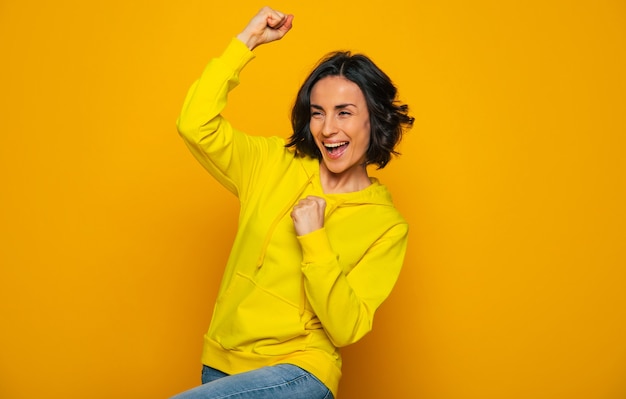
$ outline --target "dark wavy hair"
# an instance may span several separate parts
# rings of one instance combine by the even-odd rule
[[[311,116],[310,99],[312,88],[321,79],[330,76],[342,76],[358,85],[364,95],[368,109],[370,121],[370,143],[366,155],[366,165],[376,164],[379,169],[384,168],[390,160],[392,155],[399,155],[395,148],[400,141],[405,130],[412,126],[414,118],[408,115],[408,106],[397,102],[397,90],[389,77],[366,56],[362,54],[353,54],[347,50],[330,53],[321,59],[300,88],[291,113],[291,121],[293,133],[285,147],[295,147],[296,154],[301,156],[306,155],[320,160],[322,156],[312,136],[310,129],[310,120]]]

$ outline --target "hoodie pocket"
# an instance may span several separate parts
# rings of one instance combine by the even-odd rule
[[[264,288],[247,276],[237,273],[234,277],[230,287],[218,301],[212,327],[214,337],[226,350],[249,351],[263,355],[281,355],[300,350],[304,350],[309,339],[309,335],[305,328],[306,321],[312,318],[312,314],[306,310],[301,318],[299,306],[275,294]]]

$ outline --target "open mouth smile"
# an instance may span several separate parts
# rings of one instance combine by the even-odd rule
[[[330,159],[336,159],[340,157],[346,150],[350,142],[346,141],[345,141],[340,142],[326,143],[323,144]]]

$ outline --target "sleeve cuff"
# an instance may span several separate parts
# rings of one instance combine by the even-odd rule
[[[248,49],[246,45],[237,38],[233,37],[228,45],[222,54],[220,58],[222,62],[228,66],[231,70],[239,71],[250,61],[255,57],[254,53]]]
[[[333,251],[324,228],[322,228],[305,235],[297,237],[302,249],[303,257],[303,265],[314,263],[324,263],[328,261],[336,259],[336,255]]]

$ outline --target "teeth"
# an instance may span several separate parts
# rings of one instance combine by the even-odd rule
[[[347,142],[339,142],[337,143],[325,143],[324,146],[328,148],[334,148],[339,147],[343,145],[347,144]]]

